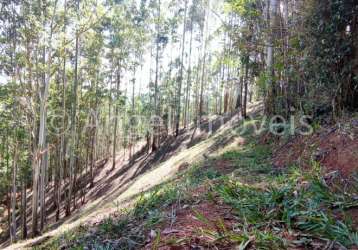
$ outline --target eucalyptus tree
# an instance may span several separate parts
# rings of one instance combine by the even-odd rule
[[[121,87],[121,83],[123,75],[123,70],[129,68],[129,56],[130,46],[132,43],[132,26],[131,19],[128,12],[128,6],[124,4],[114,6],[113,16],[111,20],[110,27],[110,40],[109,45],[111,53],[110,55],[112,64],[113,62],[112,68],[115,72],[115,89],[111,92],[114,93],[114,108],[115,109],[114,116],[114,125],[112,157],[112,169],[114,169],[116,164],[116,156],[118,140],[118,135],[119,109],[126,104],[122,94]]]
[[[253,86],[251,75],[255,75],[259,74],[262,80],[260,81],[264,97],[267,98],[267,92],[270,87],[272,90],[267,73],[266,68],[267,69],[265,57],[268,50],[264,40],[267,36],[267,16],[264,10],[267,9],[267,1],[255,0],[245,0],[243,1],[229,0],[231,8],[231,20],[225,27],[230,31],[229,36],[233,43],[233,48],[237,50],[237,53],[240,59],[240,67],[236,66],[236,71],[239,71],[238,79],[240,83],[237,90],[238,94],[236,105],[237,108],[241,107],[242,114],[245,118],[247,115],[247,106],[249,90]],[[255,70],[256,65],[259,65],[260,69]]]
[[[176,124],[175,135],[178,136],[179,134],[180,119],[181,111],[181,104],[182,84],[184,76],[183,77],[184,71],[184,62],[186,37],[187,25],[187,16],[188,4],[188,0],[184,0],[183,29],[182,35],[181,52],[181,60],[179,76],[178,81],[178,86],[177,101],[176,106],[177,104],[176,117]]]
[[[275,30],[278,17],[277,18],[278,8],[278,0],[270,0],[268,6],[267,5],[268,11],[268,30],[269,28],[267,51],[267,62],[266,60],[267,68],[268,84],[269,84],[267,93],[266,112],[271,114],[275,113],[275,100],[277,88],[276,90],[276,84],[274,78],[274,66],[273,68],[274,62],[274,48]]]
[[[0,114],[1,122],[0,127],[4,145],[1,152],[1,170],[2,176],[5,179],[1,196],[2,195],[7,196],[7,205],[9,234],[11,242],[16,241],[16,220],[14,220],[16,200],[16,162],[14,165],[14,156],[11,152],[14,141],[16,141],[14,134],[12,132],[14,128],[14,121],[11,113],[15,111],[16,104],[14,97],[16,86],[18,83],[18,69],[16,57],[18,52],[17,45],[19,37],[18,35],[20,22],[19,21],[20,16],[16,8],[16,3],[9,2],[11,3],[6,6],[5,2],[2,6],[2,16],[0,19],[2,25],[1,34],[1,38],[2,42],[0,46],[2,52],[0,64],[1,74],[6,76],[8,82],[5,86],[0,85]]]
[[[160,129],[160,102],[159,95],[160,87],[159,85],[161,80],[160,73],[160,68],[162,53],[168,42],[168,38],[165,33],[164,26],[165,19],[162,13],[162,4],[161,0],[154,0],[150,2],[150,8],[154,9],[153,14],[151,18],[154,24],[154,36],[153,40],[155,47],[155,73],[153,97],[153,102],[154,118],[152,122],[153,124],[152,147],[152,151],[156,151],[158,149],[160,142],[160,135],[159,137]]]
[[[85,128],[88,136],[86,141],[87,149],[87,154],[85,163],[86,169],[89,164],[90,168],[89,173],[90,179],[90,187],[94,187],[94,173],[95,163],[97,159],[96,153],[97,151],[97,135],[99,127],[99,120],[100,116],[99,111],[100,104],[101,106],[103,94],[101,93],[102,85],[102,77],[101,73],[103,64],[101,56],[104,50],[105,41],[104,32],[105,27],[99,22],[92,30],[85,33],[83,38],[87,41],[83,46],[83,55],[85,59],[86,77],[88,81],[87,90],[84,96],[84,103],[88,103],[88,116],[87,120],[88,126]],[[83,195],[85,195],[85,191],[83,191]],[[85,174],[87,174],[87,170]]]
[[[130,117],[129,122],[130,129],[129,130],[129,135],[130,159],[131,157],[135,141],[137,140],[136,136],[138,132],[138,121],[135,117],[137,113],[136,112],[136,97],[137,93],[135,92],[137,85],[140,89],[144,86],[140,86],[141,82],[137,82],[137,75],[140,68],[141,72],[143,69],[143,63],[145,50],[145,46],[149,41],[150,35],[145,31],[150,27],[147,23],[148,17],[149,17],[148,10],[145,5],[145,1],[141,0],[139,6],[136,2],[132,2],[129,7],[128,12],[130,18],[130,24],[129,28],[131,29],[130,43],[129,68],[132,74],[131,78],[132,88],[131,108],[129,108],[129,113]]]
[[[189,111],[190,95],[190,91],[192,79],[192,54],[194,26],[194,19],[192,15],[194,5],[192,5],[189,11],[189,18],[190,20],[187,28],[190,32],[189,48],[188,61],[187,73],[186,86],[184,104],[184,110],[183,121],[184,129],[188,128],[187,127]]]
[[[208,54],[207,52],[208,44],[208,32],[209,26],[208,22],[209,20],[210,0],[207,0],[207,2],[205,2],[204,21],[202,32],[202,49],[203,47],[202,56],[202,64],[201,75],[200,86],[199,103],[199,107],[198,118],[197,118],[200,124],[203,115],[204,97],[204,88],[206,69],[206,62]]]
[[[67,108],[66,103],[67,81],[66,70],[67,56],[66,35],[68,19],[67,16],[67,0],[64,0],[63,4],[62,19],[62,44],[60,52],[62,59],[61,81],[62,83],[61,94],[60,94],[62,98],[60,106],[62,109],[62,116],[61,123],[59,127],[62,128],[60,132],[60,137],[59,160],[60,162],[57,169],[57,173],[55,186],[56,190],[56,198],[54,198],[56,205],[56,220],[58,221],[60,218],[61,200],[62,186],[62,182],[64,175],[66,164],[66,150],[67,146],[66,135]]]
[[[78,99],[78,88],[79,76],[78,67],[80,35],[79,26],[79,21],[81,13],[80,12],[80,1],[78,0],[75,2],[76,8],[75,14],[76,16],[75,40],[74,73],[73,86],[71,98],[72,100],[71,106],[70,129],[70,144],[69,149],[70,153],[69,168],[69,186],[67,199],[66,214],[69,215],[71,214],[71,199],[75,200],[75,197],[72,197],[73,193],[73,189],[75,184],[75,156],[76,158],[75,151],[75,147],[77,139],[76,132],[76,122]]]
[[[185,99],[184,116],[184,127],[185,129],[189,121],[190,113],[191,92],[193,83],[197,85],[198,81],[198,76],[199,72],[198,70],[194,71],[193,68],[193,49],[195,42],[201,38],[198,34],[202,31],[204,24],[205,14],[204,10],[203,1],[201,0],[192,0],[189,8],[188,15],[187,28],[190,33],[190,35],[188,61],[186,85]],[[196,72],[196,80],[193,82],[194,78],[193,71]],[[197,105],[194,110],[195,112],[197,108]]]

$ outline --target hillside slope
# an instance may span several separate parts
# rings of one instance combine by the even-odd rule
[[[240,136],[230,137],[238,126],[230,124],[231,128],[222,130],[219,137],[213,136],[216,142],[211,145],[207,143],[210,139],[203,141],[198,152],[203,146],[207,147],[204,159],[194,164],[181,164],[176,175],[168,181],[154,187],[138,196],[130,208],[115,211],[102,220],[91,223],[86,223],[53,239],[34,246],[34,249],[159,249],[163,250],[182,249],[326,249],[358,249],[358,233],[357,200],[358,186],[355,178],[342,178],[338,168],[334,175],[317,162],[312,162],[310,166],[301,168],[293,164],[280,169],[272,165],[273,157],[281,150],[277,138],[268,134],[259,136],[249,130]]]
[[[298,144],[303,138],[293,137],[288,139],[278,138],[269,134],[255,135],[251,129],[240,135],[235,132],[241,123],[237,115],[223,120],[219,118],[213,120],[213,134],[207,134],[208,127],[182,133],[179,138],[168,138],[158,153],[140,158],[131,165],[125,165],[114,173],[109,173],[99,186],[99,199],[89,204],[63,225],[39,238],[13,245],[9,249],[190,249],[358,249],[358,189],[355,162],[351,162],[348,168],[334,168],[330,165],[325,166],[326,160],[336,154],[336,150],[327,151],[324,157],[311,162],[312,155],[317,155],[317,148],[300,155],[305,158],[304,164],[300,165],[287,152],[295,156],[297,144],[304,148],[313,140],[318,146],[328,138],[322,129],[304,139],[308,142]],[[329,137],[342,138],[344,145],[356,145],[357,140],[354,136],[350,141],[337,130],[329,133]],[[349,151],[344,157],[354,157],[354,151]],[[284,165],[276,166],[282,159],[286,160]],[[346,175],[346,169],[351,169],[350,176]],[[321,133],[321,141],[316,140]]]
[[[75,212],[72,216],[61,221],[57,224],[52,225],[45,234],[39,237],[15,244],[5,249],[22,249],[27,246],[35,245],[50,238],[70,230],[82,224],[92,223],[101,220],[109,214],[121,208],[127,207],[132,201],[135,196],[147,190],[172,178],[179,170],[181,165],[192,164],[203,159],[204,155],[213,152],[217,152],[221,146],[230,143],[234,143],[234,137],[229,135],[232,127],[232,123],[237,123],[238,115],[233,117],[217,118],[217,122],[213,122],[212,134],[208,134],[208,127],[204,125],[201,129],[196,130],[192,129],[182,133],[178,138],[170,137],[166,139],[158,152],[149,155],[143,150],[138,150],[131,162],[125,161],[122,155],[117,155],[118,166],[114,171],[110,171],[111,166],[110,162],[97,170],[94,188],[89,190],[86,196],[86,204]]]

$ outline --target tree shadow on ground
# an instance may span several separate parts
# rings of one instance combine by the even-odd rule
[[[193,140],[192,136],[195,129],[181,130],[177,137],[171,135],[166,137],[161,144],[158,150],[149,154],[147,152],[147,146],[145,145],[135,152],[130,160],[113,171],[109,171],[111,163],[107,158],[97,163],[95,170],[95,183],[93,188],[89,187],[90,176],[88,172],[79,176],[79,183],[77,193],[80,189],[85,188],[86,198],[86,203],[89,203],[90,207],[82,207],[78,204],[78,209],[69,217],[64,216],[64,202],[62,202],[61,212],[61,219],[56,222],[55,217],[56,208],[53,204],[52,194],[54,186],[50,186],[48,192],[50,198],[46,200],[48,218],[47,222],[51,221],[50,226],[46,228],[53,231],[65,223],[70,223],[76,221],[85,215],[80,211],[85,211],[86,215],[90,214],[100,207],[110,202],[127,190],[131,183],[138,177],[152,169],[160,163],[165,161],[177,153],[182,149],[193,147],[218,131],[223,126],[232,119],[232,116],[219,117],[210,122],[203,123],[199,129],[206,135]],[[232,141],[233,137],[224,138],[220,137],[207,151],[212,152],[224,146]],[[28,212],[28,220],[30,224],[31,217],[31,207]],[[64,192],[61,196],[61,201],[65,200]],[[28,195],[29,202],[32,195]],[[80,196],[77,200],[80,202]],[[120,157],[117,162],[121,160]]]

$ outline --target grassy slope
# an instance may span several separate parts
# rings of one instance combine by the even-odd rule
[[[343,249],[358,246],[357,222],[349,213],[351,208],[357,206],[358,186],[351,185],[343,190],[341,183],[332,176],[325,178],[321,173],[318,165],[314,163],[311,171],[304,172],[294,167],[283,171],[273,170],[270,163],[271,145],[262,145],[257,142],[257,138],[247,135],[245,145],[237,146],[241,139],[218,151],[208,159],[192,165],[182,173],[167,176],[169,170],[163,168],[171,168],[191,156],[200,161],[200,156],[221,138],[230,136],[230,130],[224,129],[218,135],[196,146],[194,151],[187,151],[174,157],[161,168],[154,170],[154,176],[163,176],[168,181],[157,186],[155,180],[148,180],[152,187],[139,196],[131,209],[121,209],[96,225],[83,225],[37,247],[35,249],[57,249],[61,247],[72,249],[171,249],[189,249],[193,247],[203,247],[207,249],[232,249],[236,247],[244,249]],[[220,213],[220,209],[229,208],[229,214]],[[141,184],[146,182],[149,175],[140,179]],[[203,208],[210,209],[209,213]]]

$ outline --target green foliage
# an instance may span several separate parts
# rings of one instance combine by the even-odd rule
[[[140,216],[144,216],[150,215],[151,211],[152,211],[159,208],[159,207],[163,209],[164,208],[170,205],[179,198],[181,194],[179,189],[175,186],[167,185],[168,186],[161,187],[157,187],[154,191],[144,194],[142,194],[137,202],[134,207],[133,214],[133,215],[137,217]]]
[[[260,4],[259,1],[255,0],[228,0],[228,1],[235,12],[239,13],[241,16],[248,17],[256,17],[260,14],[258,10],[257,5]]]
[[[264,189],[252,187],[233,180],[218,187],[217,191],[225,201],[234,208],[242,223],[250,225],[258,230],[269,227],[273,228],[282,226],[306,232],[317,236],[335,240],[346,246],[356,244],[356,236],[357,232],[343,221],[338,220],[333,215],[333,211],[332,204],[345,204],[351,199],[344,193],[340,193],[326,185],[322,177],[314,172],[303,176],[301,175],[297,176],[296,173],[290,174],[284,176],[284,182],[279,184],[272,183],[268,188]]]
[[[307,12],[306,24],[308,28],[305,41],[306,51],[310,56],[305,58],[305,77],[309,82],[311,93],[317,99],[318,103],[326,103],[332,100],[336,102],[337,108],[347,107],[352,109],[358,107],[357,99],[358,93],[356,75],[353,71],[354,64],[356,59],[352,57],[355,47],[357,32],[354,22],[354,13],[357,12],[357,4],[353,1],[326,0],[324,1],[314,1],[311,7]],[[324,93],[328,100],[322,99]]]
[[[195,165],[195,166],[191,168],[185,173],[184,178],[185,182],[187,186],[195,186],[199,185],[204,182],[202,181],[216,179],[222,176],[222,174],[215,170],[211,167],[204,167],[200,165]]]

